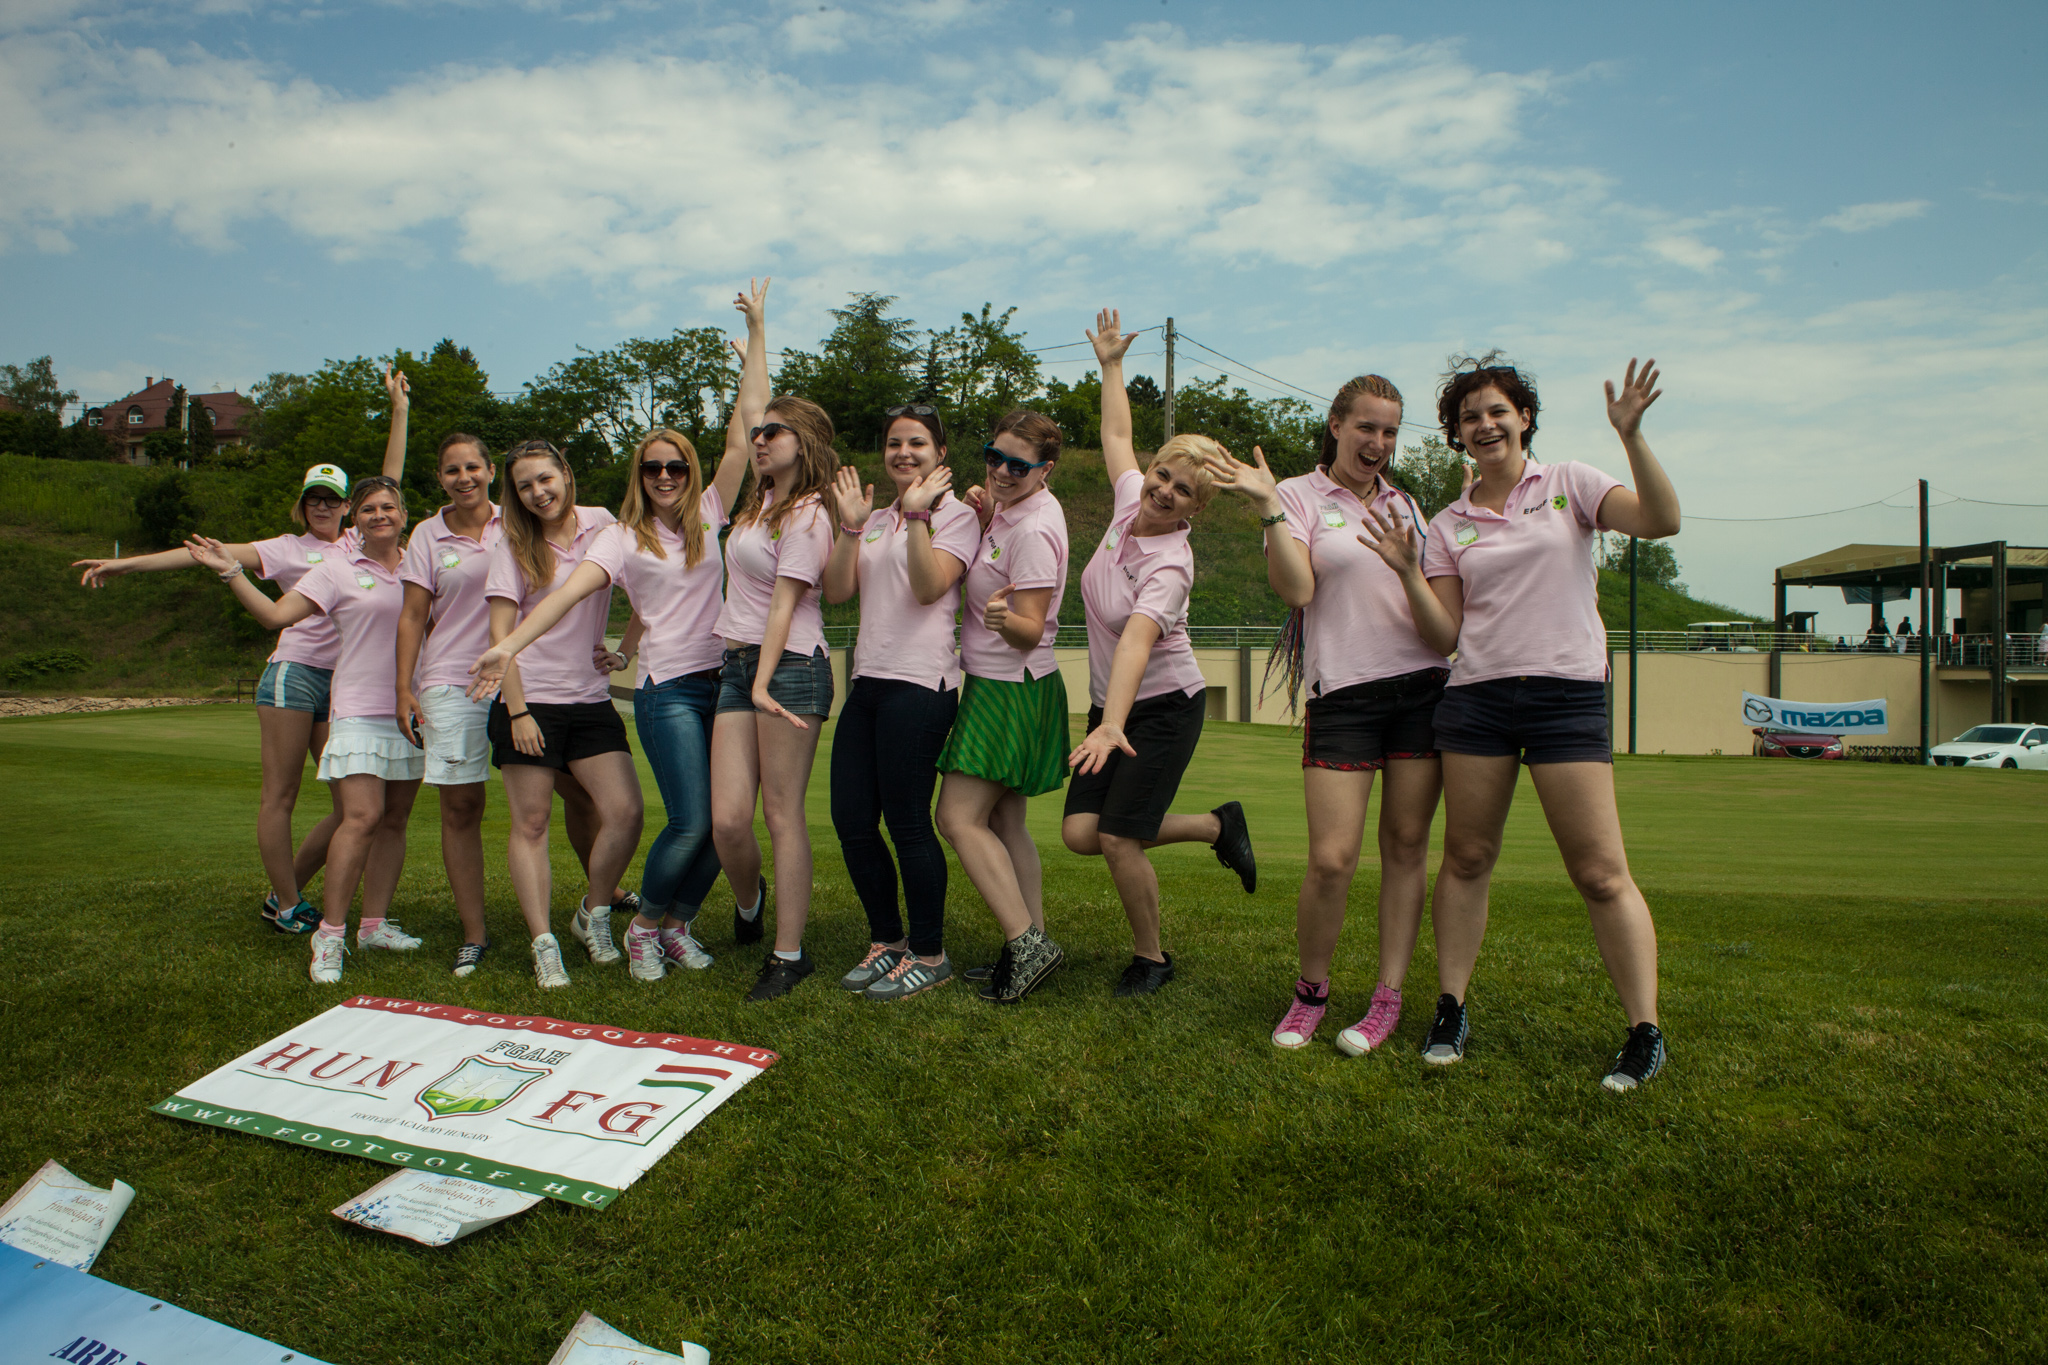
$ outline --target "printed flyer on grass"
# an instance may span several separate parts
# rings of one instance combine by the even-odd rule
[[[717,1041],[405,1000],[357,996],[264,1043],[150,1108],[158,1114],[493,1185],[588,1207],[605,1207],[697,1124],[779,1058],[773,1051]]]

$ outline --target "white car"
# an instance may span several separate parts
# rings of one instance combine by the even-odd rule
[[[1973,727],[1954,740],[1931,748],[1929,752],[1935,766],[1995,768],[2048,769],[2048,727],[2024,724],[1987,724]]]

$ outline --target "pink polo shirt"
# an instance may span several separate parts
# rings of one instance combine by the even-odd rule
[[[1187,604],[1195,569],[1186,521],[1163,536],[1138,537],[1130,534],[1139,511],[1144,475],[1134,470],[1121,475],[1115,483],[1113,518],[1082,576],[1081,585],[1089,645],[1091,703],[1104,707],[1115,653],[1125,627],[1133,615],[1145,615],[1157,624],[1161,633],[1150,650],[1136,701],[1175,692],[1190,696],[1207,686],[1194,657],[1186,626]]]
[[[833,527],[821,499],[813,494],[794,507],[779,529],[771,533],[765,521],[774,495],[772,489],[763,499],[760,515],[733,530],[727,538],[725,554],[728,573],[725,604],[716,622],[717,633],[725,639],[759,646],[765,635],[776,578],[789,577],[809,586],[797,602],[784,649],[807,657],[823,647],[822,614],[819,589],[832,546]]]
[[[417,690],[442,685],[466,687],[470,681],[469,666],[490,646],[488,605],[485,590],[491,551],[503,537],[503,523],[495,505],[479,540],[449,530],[445,509],[420,523],[410,534],[399,572],[402,582],[420,586],[433,596],[428,631],[421,648],[415,683]]]
[[[1053,647],[1067,575],[1068,543],[1064,510],[1046,487],[1029,497],[995,512],[963,579],[960,658],[965,673],[999,682],[1042,678],[1057,668]],[[1005,585],[1018,589],[1053,588],[1042,638],[1030,651],[1019,651],[985,625],[983,615],[988,598]]]
[[[346,557],[331,555],[301,577],[293,589],[319,609],[321,617],[339,630],[339,653],[331,681],[330,716],[334,719],[396,716],[395,655],[398,623],[404,601],[400,575],[367,555],[355,552]]]
[[[1372,548],[1358,542],[1358,536],[1372,527],[1365,515],[1368,505],[1321,469],[1282,481],[1277,487],[1291,536],[1308,549],[1316,586],[1304,615],[1304,684],[1310,697],[1326,695],[1346,687],[1448,665],[1420,639],[1401,579]],[[1424,531],[1418,509],[1406,495],[1378,477],[1369,505],[1382,521]]]
[[[960,602],[960,582],[934,603],[919,604],[908,576],[908,526],[895,506],[873,510],[863,527],[858,558],[860,625],[851,677],[904,680],[937,690],[958,688],[962,672],[955,645],[955,621]],[[980,536],[978,520],[972,509],[955,496],[947,496],[932,510],[930,532],[933,549],[950,555],[966,567],[974,559]]]
[[[331,558],[351,556],[360,542],[356,532],[351,527],[332,543],[307,533],[292,533],[252,543],[259,560],[259,578],[277,583],[284,590],[291,591],[308,571]],[[329,670],[335,668],[340,652],[340,637],[333,623],[323,615],[314,615],[282,631],[269,661],[296,663]]]
[[[704,490],[698,509],[703,540],[702,556],[694,567],[687,567],[684,537],[654,519],[654,536],[664,552],[662,558],[642,551],[637,533],[618,522],[599,533],[589,551],[588,562],[603,568],[613,583],[623,588],[644,626],[636,663],[635,686],[666,681],[721,665],[725,645],[716,625],[725,602],[722,595],[723,565],[717,534],[726,521],[723,503],[715,487]]]
[[[517,660],[525,701],[552,705],[609,701],[609,679],[593,667],[593,652],[602,647],[610,609],[610,590],[593,593],[575,606],[549,632],[522,651]],[[486,597],[516,602],[521,622],[541,599],[563,585],[603,530],[616,520],[606,509],[576,506],[577,532],[569,547],[554,547],[556,567],[552,580],[538,589],[530,588],[513,555],[510,539],[502,539],[490,553],[485,588]]]
[[[1606,636],[1599,614],[1592,544],[1602,500],[1621,482],[1584,463],[1540,464],[1530,458],[1501,515],[1460,498],[1433,518],[1421,568],[1428,579],[1455,576],[1462,581],[1464,613],[1450,684],[1455,686],[1512,676],[1537,676],[1599,682],[1607,677]]]

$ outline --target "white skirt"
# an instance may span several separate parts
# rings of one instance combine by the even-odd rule
[[[425,754],[406,739],[393,716],[339,718],[333,721],[317,772],[318,779],[327,782],[354,775],[372,775],[388,781],[420,781],[425,771]]]
[[[462,687],[439,685],[424,689],[417,698],[424,718],[425,780],[428,785],[447,786],[481,783],[488,779],[491,745],[487,731],[491,700],[471,701]]]

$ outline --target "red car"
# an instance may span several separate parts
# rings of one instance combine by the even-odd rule
[[[1753,755],[1765,757],[1787,757],[1805,759],[1847,759],[1840,735],[1768,731],[1760,727],[1751,731],[1757,737],[1753,743]]]

